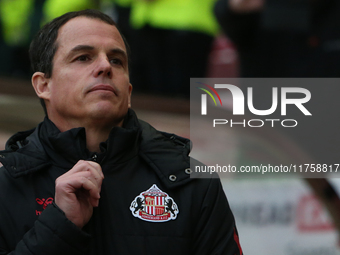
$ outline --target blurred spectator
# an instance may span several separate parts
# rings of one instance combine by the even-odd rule
[[[235,44],[238,50],[242,77],[340,77],[340,1],[336,0],[219,0],[215,6],[215,13],[223,29]],[[326,163],[333,164],[338,161],[338,152],[340,119],[336,116],[340,114],[338,95],[340,91],[340,87],[328,86],[324,83],[307,87],[316,96],[308,103],[308,108],[312,113],[313,122],[306,118],[302,119],[297,128],[281,128],[281,130],[308,153],[318,163]],[[268,86],[262,85],[253,85],[254,89],[253,98],[257,109],[269,109],[272,104],[271,89],[272,85]],[[290,114],[291,119],[297,118],[302,114],[298,111]],[[278,119],[283,116],[276,112],[270,117]]]
[[[340,1],[334,0],[219,0],[215,6],[215,13],[222,27],[227,35],[235,44],[239,53],[241,65],[241,77],[340,77],[340,71],[339,67],[340,61]]]
[[[90,8],[96,8],[96,0],[13,0],[0,0],[0,52],[1,56],[0,61],[0,75],[12,76],[25,78],[29,78],[31,74],[28,53],[29,44],[33,36],[38,30],[42,24],[66,12]]]
[[[132,51],[132,66],[131,79],[135,90],[141,90],[144,92],[162,94],[170,96],[182,96],[189,97],[190,85],[190,77],[204,77],[206,73],[207,58],[211,48],[211,44],[215,35],[218,31],[218,25],[213,14],[213,6],[216,0],[132,0],[130,21],[134,30],[130,38],[130,43]]]
[[[218,0],[214,10],[219,22],[227,36],[233,41],[237,48],[239,53],[241,77],[256,77],[260,78],[273,77],[340,77],[340,0]],[[340,122],[339,116],[340,108],[338,97],[340,90],[334,83],[329,87],[325,81],[321,84],[313,83],[313,86],[306,87],[312,92],[312,98],[307,107],[313,113],[312,120],[303,117],[296,128],[279,128],[284,134],[310,155],[314,162],[304,162],[304,163],[337,164],[339,158],[338,147],[340,140],[339,132]],[[324,179],[305,179],[325,204],[333,218],[339,232],[339,199],[331,185]],[[269,109],[271,103],[271,86],[264,86],[260,84],[253,85],[256,109]],[[276,112],[270,116],[274,119],[278,119],[282,116]],[[293,119],[302,115],[297,112],[289,116]]]
[[[43,9],[44,19],[44,23],[45,23],[67,12],[74,11],[76,11],[86,9],[95,9],[99,7],[97,2],[99,1],[95,0],[71,0],[73,1],[67,0],[45,0],[45,3]]]
[[[228,38],[223,34],[219,34],[214,40],[209,56],[207,71],[207,78],[239,77],[239,64],[237,51],[234,45],[229,38]]]
[[[114,8],[117,14],[117,16],[115,20],[118,26],[120,31],[124,36],[127,40],[130,45],[130,35],[132,31],[131,25],[130,22],[131,3],[135,0],[110,0],[114,2]]]
[[[34,1],[20,0],[0,0],[0,21],[1,25],[0,48],[1,57],[0,60],[0,74],[11,75],[28,77],[29,73],[28,47],[30,39],[31,15],[34,10]]]

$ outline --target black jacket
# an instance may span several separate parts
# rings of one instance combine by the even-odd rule
[[[187,156],[190,150],[189,140],[170,134],[159,132],[146,123],[137,119],[134,112],[130,110],[122,128],[118,127],[113,128],[107,142],[101,144],[101,154],[90,153],[86,148],[85,132],[84,128],[77,128],[61,133],[52,122],[46,119],[33,130],[16,134],[6,143],[6,150],[0,153],[0,160],[3,165],[0,169],[0,254],[111,254],[233,254],[242,254],[240,248],[234,219],[221,186],[219,179],[194,179],[189,177],[190,158]],[[76,227],[53,202],[55,190],[55,179],[73,167],[81,159],[95,160],[101,165],[105,178],[102,184],[100,206],[94,209],[93,215],[88,224],[81,230]],[[146,203],[151,202],[145,198],[153,192],[159,194],[151,198],[164,197],[162,212],[163,221],[154,213],[146,213],[146,207]]]

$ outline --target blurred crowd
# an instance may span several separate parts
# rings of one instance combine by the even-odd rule
[[[213,12],[214,0],[71,0],[0,0],[0,75],[24,78],[31,76],[27,50],[32,37],[40,26],[65,12],[91,8],[99,9],[114,18],[129,43],[132,52],[130,66],[131,79],[135,91],[172,96],[189,97],[189,77],[204,77],[206,73],[207,62],[213,40],[220,30]]]
[[[334,0],[219,0],[215,7],[215,13],[225,33],[230,37],[237,47],[241,63],[241,77],[340,77],[340,71],[339,67],[340,59],[340,1]]]
[[[27,50],[32,37],[40,26],[65,12],[89,8],[100,9],[115,19],[120,29],[127,39],[131,48],[131,78],[135,91],[172,96],[189,97],[189,77],[226,77],[236,76],[249,77],[338,77],[340,72],[338,66],[340,59],[340,2],[335,0],[71,0],[0,0],[0,75],[22,78],[31,77]],[[238,54],[240,63],[240,71],[236,68]],[[233,51],[235,46],[237,54]]]
[[[335,78],[340,76],[340,1],[336,0],[218,0],[215,6],[215,14],[224,32],[233,42],[237,49],[240,62],[240,77],[271,78]],[[312,92],[312,98],[308,104],[308,108],[313,114],[311,123],[306,117],[299,122],[299,128],[281,128],[281,132],[285,133],[289,138],[304,149],[315,160],[319,163],[333,163],[338,161],[338,145],[340,141],[339,131],[340,125],[340,104],[338,98],[340,87],[328,86],[325,81],[309,83],[305,81],[299,85],[308,89]],[[260,84],[254,85],[254,96],[257,100],[255,104],[257,109],[269,109],[272,104],[271,87],[280,83],[267,85]],[[280,120],[281,115],[277,111],[269,117]],[[292,119],[299,118],[301,113],[297,112],[289,115]],[[287,82],[283,84],[287,87]]]
[[[57,16],[65,12],[85,8],[95,8],[96,6],[95,1],[81,0],[66,1],[62,0],[48,1],[50,0],[0,0],[0,74],[2,75],[20,78],[26,78],[31,76],[28,53],[28,49],[31,39],[42,25]]]

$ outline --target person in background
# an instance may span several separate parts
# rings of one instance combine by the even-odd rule
[[[332,0],[218,0],[215,6],[214,12],[221,26],[226,34],[233,42],[237,48],[240,61],[240,77],[247,78],[340,78],[340,1]],[[303,120],[298,122],[300,126],[305,125],[304,128],[296,129],[278,128],[288,140],[304,150],[310,159],[307,163],[334,164],[338,163],[338,146],[340,139],[338,130],[340,125],[339,112],[340,107],[338,97],[340,88],[335,86],[328,87],[323,83],[306,87],[312,91],[312,98],[308,105],[309,110],[320,117],[310,125],[306,125]],[[323,178],[308,178],[304,179],[311,187],[327,208],[339,233],[340,233],[340,200],[338,194],[329,182]],[[271,104],[271,86],[254,85],[254,98],[259,99],[256,103],[257,109],[268,109]],[[270,118],[280,118],[279,113],[273,113]],[[320,101],[326,103],[318,103],[312,99],[316,95]],[[292,118],[300,116],[292,114]]]
[[[134,85],[138,85],[138,91],[168,96],[175,96],[189,98],[190,86],[190,78],[197,77],[205,77],[206,73],[208,58],[214,38],[219,31],[219,27],[213,13],[213,7],[216,0],[133,0],[131,3],[130,24],[132,29],[131,34],[132,64],[131,79]]]
[[[241,77],[340,77],[340,71],[338,67],[340,63],[340,22],[339,18],[340,12],[340,2],[335,0],[299,0],[295,1],[277,0],[218,0],[215,6],[215,14],[222,28],[226,34],[234,43],[239,53]]]
[[[30,63],[28,53],[29,45],[33,37],[43,24],[66,12],[92,8],[97,8],[96,0],[75,0],[71,1],[67,0],[0,0],[0,51],[1,55],[0,62],[0,75],[18,78],[28,78],[31,76]]]
[[[332,0],[298,0],[294,1],[278,0],[219,0],[215,6],[215,13],[225,33],[234,43],[239,54],[240,66],[240,77],[245,78],[319,78],[340,77],[340,25],[340,2]],[[318,163],[334,164],[338,157],[337,148],[340,138],[337,134],[340,120],[335,117],[339,115],[339,104],[331,108],[312,99],[307,106],[313,114],[327,110],[327,114],[313,124],[313,128],[308,127],[291,129],[283,128],[279,129],[292,140],[300,146]],[[253,96],[257,109],[269,109],[272,103],[272,85],[255,84]],[[325,87],[320,84],[308,88],[321,99],[325,102],[338,102],[337,95],[340,91],[340,88],[332,87]],[[277,119],[281,117],[280,112],[276,111],[270,116]],[[297,118],[301,112],[298,111],[289,116]],[[324,123],[331,123],[328,129],[326,133]],[[300,127],[305,124],[303,119],[299,124]],[[333,116],[329,120],[328,116]]]

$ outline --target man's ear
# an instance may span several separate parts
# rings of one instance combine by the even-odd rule
[[[129,83],[129,91],[128,104],[128,108],[131,108],[131,96],[133,87],[131,83]]]
[[[47,101],[50,97],[50,94],[49,79],[45,77],[45,74],[41,72],[35,72],[32,77],[31,81],[35,91],[38,97],[43,99],[47,99]]]

